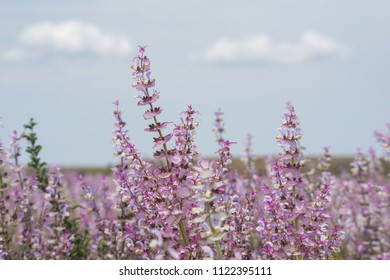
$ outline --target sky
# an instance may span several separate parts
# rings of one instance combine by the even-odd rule
[[[371,147],[379,148],[373,135],[375,130],[383,130],[389,121],[390,87],[389,71],[390,67],[390,2],[385,0],[334,0],[212,1],[208,0],[186,1],[173,0],[161,1],[99,0],[90,1],[0,0],[0,114],[3,124],[0,133],[3,142],[9,142],[8,135],[15,129],[22,132],[24,124],[32,117],[39,123],[37,128],[39,143],[43,145],[42,157],[46,162],[66,166],[105,166],[116,162],[112,152],[113,101],[120,101],[131,140],[146,157],[152,156],[152,135],[144,130],[148,123],[142,116],[144,109],[136,106],[136,90],[132,88],[130,65],[137,52],[137,45],[147,45],[147,55],[151,58],[152,76],[160,93],[159,105],[164,109],[159,120],[178,122],[180,113],[190,104],[200,113],[196,141],[203,156],[213,155],[218,148],[212,131],[215,110],[222,109],[226,125],[226,138],[237,143],[232,152],[238,156],[243,154],[247,132],[253,134],[253,151],[261,156],[281,151],[275,140],[287,100],[292,102],[302,122],[302,143],[308,155],[319,155],[323,146],[329,146],[333,155],[352,155],[358,147],[364,151]]]

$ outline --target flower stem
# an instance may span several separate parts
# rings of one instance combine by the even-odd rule
[[[215,241],[215,245],[218,257],[218,260],[222,260],[222,252],[220,246],[219,241]]]
[[[183,220],[180,220],[179,223],[179,227],[183,240],[185,245],[189,245],[190,244],[187,233],[186,232],[183,222]]]

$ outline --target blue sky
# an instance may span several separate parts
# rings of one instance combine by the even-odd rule
[[[136,53],[138,44],[148,44],[148,53],[152,61],[152,73],[161,96],[159,103],[164,109],[161,120],[177,121],[179,113],[190,103],[201,113],[197,141],[203,155],[212,155],[218,147],[213,141],[212,125],[215,111],[220,108],[224,111],[228,139],[239,142],[233,151],[237,156],[243,153],[246,132],[254,134],[254,149],[257,154],[276,153],[280,150],[274,139],[287,101],[291,99],[301,119],[303,132],[302,144],[307,148],[306,154],[320,154],[322,146],[330,146],[332,153],[338,155],[350,155],[360,146],[364,151],[371,146],[378,147],[373,136],[374,130],[383,129],[389,120],[390,88],[388,71],[390,67],[390,1],[328,0],[254,1],[102,1],[2,1],[0,6],[0,112],[4,125],[0,133],[4,142],[13,129],[20,129],[33,116],[38,122],[39,141],[44,145],[43,156],[47,162],[63,165],[89,165],[100,166],[113,163],[111,136],[113,128],[112,101],[120,99],[132,141],[148,157],[152,152],[152,136],[142,130],[148,125],[142,117],[142,108],[136,107],[135,90],[131,88],[131,59]]]

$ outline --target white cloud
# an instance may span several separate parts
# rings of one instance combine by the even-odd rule
[[[226,39],[222,39],[214,43],[212,46],[202,53],[193,55],[192,59],[195,61],[216,62],[256,62],[279,63],[301,63],[313,59],[323,57],[342,57],[346,55],[346,48],[334,40],[313,31],[305,31],[302,35],[298,43],[285,42],[275,43],[269,35],[258,35],[250,37],[242,41],[237,41]]]
[[[68,55],[77,54],[110,55],[127,55],[131,52],[132,46],[131,42],[126,37],[119,35],[111,34],[103,31],[98,27],[92,24],[82,22],[78,20],[68,20],[59,23],[45,22],[36,23],[26,27],[21,32],[18,37],[18,42],[17,46],[0,53],[0,58],[13,61],[42,56],[46,54],[51,54],[60,55],[64,54]]]

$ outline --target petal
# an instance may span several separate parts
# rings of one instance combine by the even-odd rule
[[[186,186],[182,186],[178,188],[176,192],[178,196],[183,198],[187,197],[191,195],[191,190]]]
[[[155,149],[160,146],[164,145],[167,142],[172,138],[172,134],[169,134],[163,137],[154,138],[154,141],[155,143],[153,147]]]
[[[157,107],[152,110],[147,110],[144,114],[143,116],[145,120],[147,120],[152,118],[160,114],[161,114],[162,110],[160,107]]]

